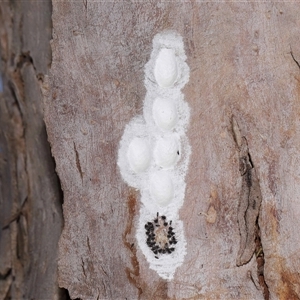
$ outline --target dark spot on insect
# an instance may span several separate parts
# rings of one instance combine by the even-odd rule
[[[132,243],[131,246],[132,249],[134,247],[134,243]]]
[[[170,242],[170,244],[176,244],[177,242],[176,238],[173,236]]]
[[[175,249],[173,248],[169,248],[171,244],[176,244],[177,242],[175,235],[173,231],[173,227],[171,227],[172,221],[171,219],[168,223],[166,215],[160,216],[157,212],[157,217],[151,222],[147,222],[145,226],[145,231],[147,238],[146,243],[151,250],[154,254],[168,254],[172,253]]]
[[[159,257],[155,256],[156,259],[159,259],[157,258]]]
[[[177,151],[178,156],[179,155],[179,151]]]

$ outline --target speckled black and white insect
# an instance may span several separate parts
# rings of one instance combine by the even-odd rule
[[[171,227],[172,221],[168,222],[166,216],[159,216],[158,212],[156,218],[151,222],[147,222],[145,225],[146,235],[147,239],[146,242],[148,246],[155,255],[155,258],[159,258],[158,254],[171,254],[176,249],[173,247],[169,247],[173,244],[176,245],[177,241],[173,227]]]

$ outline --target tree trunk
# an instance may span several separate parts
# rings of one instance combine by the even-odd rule
[[[0,125],[0,221],[1,225],[0,246],[0,299],[58,299],[63,297],[63,291],[58,287],[57,276],[57,258],[58,240],[60,236],[63,222],[61,205],[62,197],[60,186],[51,154],[43,118],[43,99],[40,86],[49,70],[51,62],[51,53],[50,44],[52,25],[51,19],[52,5],[50,1],[11,1],[0,4],[0,51],[1,55]]]
[[[4,147],[1,163],[3,216],[11,216],[1,236],[1,253],[8,255],[1,261],[2,289],[13,295],[44,298],[40,293],[42,272],[51,268],[43,282],[51,287],[48,299],[57,297],[60,293],[55,283],[56,251],[46,252],[55,248],[61,229],[59,186],[55,176],[42,119],[41,90],[44,98],[44,115],[48,137],[64,197],[63,211],[64,227],[59,241],[58,266],[58,285],[68,290],[73,299],[300,299],[299,259],[300,223],[298,163],[300,138],[298,132],[300,64],[299,21],[300,6],[292,3],[266,3],[122,2],[53,1],[52,64],[48,75],[50,59],[46,54],[50,34],[40,34],[50,28],[50,3],[39,2],[39,18],[31,13],[30,2],[1,5],[2,23],[1,43],[5,90],[1,102],[1,143]],[[181,144],[176,150],[180,158],[169,169],[159,165],[160,152],[156,149],[159,140],[165,141],[166,132],[171,136],[176,133]],[[155,244],[165,238],[161,232],[163,226],[174,227],[177,244],[173,245],[174,253],[156,253],[147,247],[147,234],[154,232]],[[156,98],[174,95],[178,101],[174,111],[174,123],[164,123],[155,107]],[[183,181],[152,180],[152,170],[166,174],[180,173]],[[189,164],[182,174],[177,169],[189,159]],[[178,194],[183,195],[181,203],[173,204]],[[173,273],[167,268],[170,261],[175,265]],[[15,271],[19,279],[12,284]],[[167,126],[161,132],[155,126]],[[159,67],[166,76],[156,73]],[[183,259],[176,256],[182,249]],[[166,212],[167,223],[160,212]],[[178,211],[169,210],[169,204]]]

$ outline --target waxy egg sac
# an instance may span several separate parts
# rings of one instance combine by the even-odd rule
[[[174,189],[172,179],[170,175],[167,171],[158,171],[156,172],[151,174],[150,179],[150,192],[154,201],[160,206],[164,207],[165,206],[166,206],[172,201],[174,193]]]
[[[169,87],[173,86],[177,78],[178,74],[178,70],[176,58],[175,53],[176,52],[172,49],[162,48],[159,52],[155,62],[154,73],[155,79],[159,86],[164,87]]]
[[[137,173],[144,171],[148,168],[151,159],[151,155],[149,143],[145,139],[141,138],[135,138],[130,142],[127,153],[127,158],[130,166],[133,171]]]

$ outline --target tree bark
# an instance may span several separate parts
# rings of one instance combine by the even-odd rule
[[[58,298],[61,292],[56,285],[56,275],[60,287],[67,289],[73,299],[300,299],[299,259],[300,225],[298,158],[300,153],[299,118],[300,44],[298,40],[300,28],[299,20],[300,6],[293,3],[265,3],[126,2],[97,2],[84,0],[64,2],[53,1],[52,62],[47,42],[51,39],[50,2],[38,2],[38,16],[31,14],[33,7],[29,1],[1,5],[1,50],[5,89],[1,97],[1,206],[1,220],[10,215],[8,222],[3,222],[1,240],[1,289],[8,298]],[[184,227],[187,251],[182,265],[178,267],[172,280],[164,280],[151,268],[136,239],[142,203],[140,192],[126,184],[117,165],[120,142],[127,124],[135,117],[142,116],[146,90],[144,83],[145,67],[151,56],[153,37],[169,29],[182,35],[190,73],[189,80],[182,92],[191,112],[187,134],[192,150],[186,181],[185,199],[179,215]],[[46,139],[50,142],[64,197],[63,212],[64,228],[60,237],[58,255],[56,247],[62,226],[59,186]],[[48,137],[44,129],[42,97],[44,101],[44,115]],[[54,261],[58,257],[58,275]]]
[[[1,55],[0,126],[0,221],[1,225],[0,246],[0,299],[58,299],[63,297],[63,291],[58,287],[57,276],[57,249],[63,223],[61,202],[62,196],[59,181],[55,171],[54,161],[51,154],[43,118],[43,99],[41,91],[41,86],[51,64],[51,54],[50,43],[52,27],[51,17],[52,11],[52,5],[50,1],[12,1],[0,3],[0,51]]]
[[[287,3],[181,3],[97,2],[53,2],[54,35],[52,44],[53,62],[51,69],[49,95],[45,104],[45,115],[48,133],[65,197],[64,210],[65,226],[60,243],[59,284],[68,289],[72,298],[93,299],[214,299],[298,299],[300,289],[299,272],[299,207],[297,198],[299,191],[297,164],[299,138],[298,130],[299,65],[297,61],[299,54],[299,5]],[[125,184],[116,165],[119,143],[126,125],[134,116],[141,115],[146,91],[144,85],[144,67],[150,56],[153,36],[165,30],[174,30],[183,37],[191,78],[183,91],[191,109],[191,121],[187,132],[192,148],[184,205],[180,211],[180,217],[183,221],[187,242],[187,252],[183,265],[178,268],[172,281],[164,281],[149,266],[135,240],[136,226],[139,216],[140,194]],[[243,157],[234,139],[232,124],[233,115],[239,127],[240,135],[247,140],[249,160],[248,177],[258,176],[253,182],[245,177],[245,185],[238,167]],[[249,203],[243,212],[242,198],[260,195],[259,217],[251,215]],[[248,245],[253,235],[257,245]],[[250,225],[251,231],[245,232]]]

